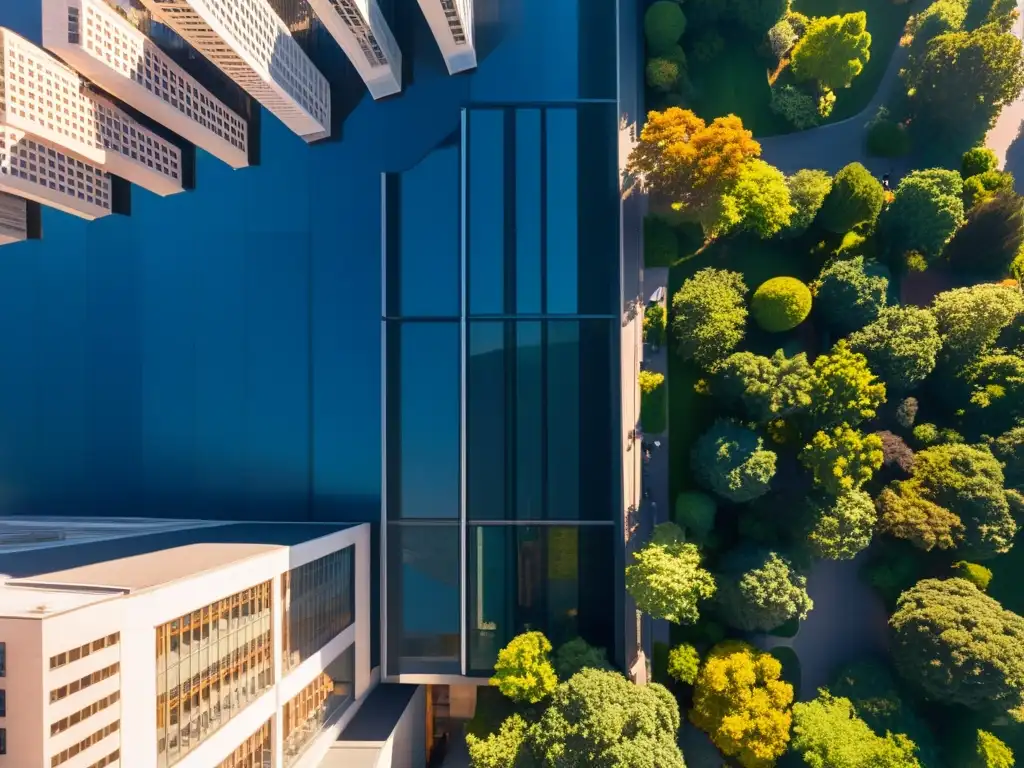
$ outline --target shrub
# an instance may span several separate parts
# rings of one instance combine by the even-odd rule
[[[936,425],[929,423],[923,423],[914,427],[912,433],[914,439],[919,446],[925,447],[939,443],[940,434]]]
[[[965,561],[958,561],[953,564],[953,570],[956,577],[965,579],[971,582],[981,590],[985,592],[992,578],[992,571],[982,565]]]
[[[885,118],[872,121],[867,134],[867,148],[870,155],[878,157],[900,157],[907,154],[910,149],[910,139],[909,134],[903,125],[891,119]]]
[[[838,234],[842,234],[862,224],[869,226],[873,225],[881,211],[885,195],[881,184],[861,163],[851,163],[843,168],[834,176],[832,188],[821,209],[818,219],[819,223],[824,229]]]
[[[805,353],[799,353],[788,359],[780,348],[769,358],[746,352],[739,352],[729,356],[716,371],[712,382],[712,390],[715,396],[731,407],[741,407],[745,415],[757,422],[764,423],[806,410],[811,404],[811,368]]]
[[[555,652],[553,662],[557,677],[561,680],[567,680],[582,669],[588,668],[609,670],[613,668],[608,662],[606,649],[592,646],[580,637],[576,637],[561,645]]]
[[[998,159],[994,151],[985,147],[976,147],[965,152],[962,158],[961,169],[961,174],[964,179],[990,171],[998,168]]]
[[[676,86],[680,76],[680,67],[677,63],[666,58],[656,57],[648,61],[646,67],[646,80],[649,87],[662,92],[670,92]]]
[[[877,319],[849,337],[850,349],[865,355],[873,372],[885,381],[890,390],[905,391],[917,386],[934,370],[941,345],[935,318],[929,310],[911,306],[892,306],[882,310]]]
[[[797,87],[789,84],[772,86],[771,91],[770,107],[772,111],[784,118],[796,128],[802,130],[813,127],[819,124],[820,120],[817,104],[814,97]]]
[[[695,544],[684,542],[682,530],[673,523],[661,523],[655,528],[651,541],[639,551],[633,553],[633,561],[625,570],[626,590],[636,603],[639,610],[657,619],[665,619],[674,623],[695,624],[699,618],[698,603],[713,596],[716,590],[714,578],[708,571],[700,567],[701,555]]]
[[[691,538],[699,543],[703,544],[713,530],[716,516],[717,506],[715,499],[710,495],[700,492],[681,492],[676,498],[674,520]]]
[[[503,648],[499,651],[494,674],[490,681],[491,685],[495,686],[508,698],[516,702],[536,704],[551,694],[558,683],[549,655],[553,647],[543,633],[535,631],[521,634],[515,637]]]
[[[638,375],[638,383],[642,394],[650,394],[660,387],[664,382],[665,378],[663,374],[657,372],[646,370],[641,370]]]
[[[678,237],[675,229],[663,219],[654,215],[647,215],[644,220],[644,264],[648,267],[669,267],[675,264],[679,257],[679,246]]]
[[[668,673],[670,677],[682,683],[690,685],[694,684],[697,678],[700,662],[699,654],[694,646],[686,643],[677,646],[668,653]]]
[[[749,429],[727,419],[719,419],[695,443],[691,457],[691,461],[696,478],[703,486],[729,501],[739,503],[751,500],[767,493],[776,470],[776,453],[764,448],[762,438]]]
[[[898,424],[907,429],[912,428],[919,408],[919,404],[917,399],[913,397],[908,397],[901,401],[896,411],[896,419]]]
[[[907,273],[918,273],[926,271],[929,265],[927,259],[919,251],[911,250],[905,253],[903,258],[904,260],[903,266]]]
[[[763,329],[770,332],[778,332],[790,330],[800,324],[811,311],[812,298],[809,288],[800,280],[790,277],[775,277],[761,284],[756,290],[752,298],[751,308],[754,318]]]
[[[836,101],[836,97],[833,90],[825,88],[819,99],[817,105],[817,111],[819,116],[823,119],[828,118],[832,112]]]
[[[644,336],[644,340],[655,347],[660,347],[664,341],[667,318],[667,312],[665,308],[661,303],[648,306],[645,311],[643,324]]]
[[[891,480],[908,476],[912,471],[914,459],[914,453],[902,438],[890,431],[884,430],[874,433],[881,440],[883,459],[882,466],[886,476],[886,480]]]
[[[680,355],[685,359],[692,359],[701,367],[712,368],[726,358],[744,337],[747,312],[743,296],[748,291],[740,273],[705,267],[683,283],[672,299],[672,327]]]
[[[869,275],[865,270],[863,257],[859,256],[851,259],[839,260],[825,267],[812,285],[816,305],[827,321],[841,331],[846,332],[862,327],[876,320],[887,302],[888,280],[883,277]]]
[[[657,56],[665,53],[678,43],[686,28],[686,18],[679,4],[673,0],[656,0],[646,11],[644,21],[645,34],[649,53]]]
[[[784,18],[775,23],[768,32],[768,38],[769,46],[776,61],[781,62],[793,47],[798,40],[798,36],[791,24],[787,19]]]

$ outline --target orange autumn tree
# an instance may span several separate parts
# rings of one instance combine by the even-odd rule
[[[716,118],[709,125],[690,110],[672,107],[663,112],[651,111],[637,144],[629,158],[626,172],[636,177],[643,190],[666,196],[676,209],[686,212],[699,220],[719,203],[722,196],[739,177],[748,162],[760,156],[761,148],[749,130],[744,129],[741,119],[734,115]]]

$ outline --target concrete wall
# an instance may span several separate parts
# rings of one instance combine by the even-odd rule
[[[0,642],[6,643],[6,676],[0,679],[0,687],[6,691],[6,717],[0,717],[0,728],[5,728],[7,735],[7,755],[0,755],[0,768],[21,768],[44,765],[44,748],[46,735],[41,727],[45,706],[41,682],[44,666],[44,659],[40,640],[41,626],[39,621],[27,619],[8,619],[0,622]]]
[[[332,744],[320,762],[316,764],[318,768],[351,768],[357,766],[365,768],[425,768],[427,759],[426,750],[426,686],[420,686],[413,695],[388,739],[382,743],[367,743],[337,742]]]

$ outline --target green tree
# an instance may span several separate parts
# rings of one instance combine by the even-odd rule
[[[972,387],[971,402],[973,409],[972,416],[980,416],[986,431],[999,432],[1010,428],[1024,418],[1024,354],[1012,353],[997,349],[992,352],[983,355],[964,372]]]
[[[737,352],[727,357],[716,371],[712,380],[712,392],[728,404],[742,407],[747,417],[760,423],[788,416],[805,410],[811,405],[811,368],[805,353],[799,353],[789,359],[780,348],[770,358],[747,352]]]
[[[812,768],[919,768],[920,764],[914,756],[916,745],[903,734],[877,736],[866,723],[858,717],[849,699],[835,697],[823,689],[814,701],[796,703],[793,707],[793,731],[792,750],[801,754],[806,765]]]
[[[793,47],[799,38],[791,23],[787,19],[782,18],[771,27],[768,32],[768,42],[773,56],[777,62],[781,63]]]
[[[800,454],[800,461],[812,474],[815,484],[827,492],[836,495],[849,491],[857,490],[872,477],[873,473],[881,467],[883,461],[882,440],[875,434],[864,434],[844,424],[827,431],[818,431]]]
[[[676,498],[674,517],[673,521],[682,528],[688,538],[701,545],[706,543],[713,529],[717,511],[716,500],[711,496],[702,492],[692,491],[679,493]]]
[[[969,135],[986,130],[1004,105],[1016,99],[1024,86],[1024,64],[1020,39],[991,25],[986,25],[969,32],[961,31],[940,35],[928,41],[923,52],[912,65],[901,71],[908,91],[915,124],[924,127],[933,135]],[[971,94],[973,98],[965,99],[963,94]]]
[[[646,11],[644,21],[645,36],[649,53],[656,56],[665,54],[677,44],[686,29],[687,21],[679,3],[669,0],[656,0]]]
[[[953,564],[953,570],[956,577],[964,579],[971,582],[982,591],[986,591],[993,575],[991,570],[979,564],[963,561],[958,561]]]
[[[894,201],[879,218],[879,231],[891,252],[901,254],[911,250],[921,253],[929,260],[935,259],[954,232],[964,220],[963,181],[959,172],[934,168],[925,170],[912,171],[901,180],[895,192]]]
[[[817,103],[813,95],[802,88],[789,84],[780,84],[772,85],[769,106],[772,111],[782,117],[799,130],[804,130],[818,125],[820,121],[820,116]]]
[[[881,491],[876,502],[879,514],[880,529],[893,536],[907,540],[922,550],[929,551],[934,548],[951,549],[962,540],[964,528],[960,519],[956,514],[926,498],[920,491],[920,485],[909,481],[899,481]]]
[[[867,548],[871,541],[877,520],[875,508],[869,496],[861,490],[847,491],[837,496],[817,495],[807,500],[813,518],[807,535],[811,551],[814,557],[837,560],[849,560]]]
[[[820,425],[842,424],[856,425],[862,420],[874,418],[877,408],[886,402],[886,387],[869,369],[865,356],[851,350],[846,340],[839,340],[830,353],[817,357],[812,366],[811,388],[812,412]]]
[[[682,530],[675,523],[662,523],[655,528],[652,540],[639,551],[633,554],[633,563],[626,568],[626,589],[641,611],[657,619],[665,619],[674,623],[694,624],[699,618],[698,603],[714,596],[716,589],[715,579],[708,571],[700,567],[701,555],[695,544],[685,543]]]
[[[904,392],[913,388],[925,379],[934,369],[942,343],[938,331],[937,321],[930,311],[911,306],[894,306],[882,309],[877,319],[853,334],[848,339],[851,350],[864,355],[871,370],[876,372],[885,383],[890,391]]]
[[[1024,424],[1010,429],[993,440],[990,447],[995,457],[1002,463],[1006,485],[1010,488],[1020,490],[1024,489]]]
[[[834,90],[849,87],[853,79],[860,74],[870,57],[871,35],[866,30],[866,13],[862,11],[838,16],[812,18],[805,34],[793,49],[790,65],[794,76],[798,81],[815,80],[823,87]]]
[[[992,733],[982,730],[978,730],[977,735],[976,753],[968,768],[1013,768],[1015,760],[1012,750],[1002,741]]]
[[[667,324],[667,312],[665,308],[661,303],[649,305],[645,311],[643,323],[644,336],[644,340],[656,348],[661,346],[664,342],[665,332]]]
[[[656,57],[648,60],[645,71],[647,85],[654,90],[666,93],[671,92],[679,82],[681,71],[681,67],[677,62],[665,57]]]
[[[1016,288],[995,284],[981,284],[974,286],[949,290],[936,295],[932,308],[943,343],[943,354],[953,365],[964,366],[976,359],[991,348],[1002,330],[1024,311],[1024,297]]]
[[[790,225],[792,214],[796,211],[790,200],[790,192],[783,173],[762,160],[755,159],[747,162],[743,167],[736,181],[725,191],[720,209],[725,215],[706,225],[705,230],[717,237],[734,229],[751,232],[766,240]]]
[[[717,645],[710,651],[697,679],[693,704],[688,717],[694,725],[707,733],[717,748],[726,756],[735,757],[744,768],[770,768],[786,751],[789,740],[792,715],[793,687],[781,679],[782,664],[772,656],[740,641],[727,641]]]
[[[887,302],[888,280],[884,277],[868,274],[865,270],[863,256],[857,256],[850,259],[838,260],[823,268],[818,279],[812,286],[815,295],[816,305],[829,323],[844,332],[860,328],[876,319]]]
[[[687,643],[683,643],[671,649],[668,658],[668,673],[672,678],[689,685],[693,685],[696,681],[700,664],[700,657],[695,647]]]
[[[779,234],[785,237],[790,238],[802,235],[813,223],[832,187],[832,178],[824,171],[803,169],[786,178],[790,193],[790,201],[794,208],[789,227]]]
[[[828,231],[843,235],[858,225],[873,225],[880,213],[885,199],[885,194],[881,184],[862,164],[854,162],[844,167],[834,177],[832,187],[821,208],[818,218],[819,225]]]
[[[575,768],[583,764],[610,768],[685,768],[682,755],[676,743],[680,720],[678,705],[673,696],[657,682],[637,687],[619,673],[586,668],[558,686],[547,709],[530,729],[528,737],[529,746],[538,764],[547,768]]]
[[[1024,199],[1011,191],[998,193],[970,210],[964,224],[955,234],[947,246],[944,255],[956,271],[968,274],[999,278],[1009,274],[1011,264],[1024,247]]]
[[[911,17],[907,25],[907,31],[912,35],[915,49],[920,50],[932,38],[962,29],[967,15],[967,3],[957,0],[935,0],[920,13]]]
[[[806,578],[796,571],[789,560],[772,551],[743,549],[732,552],[724,558],[717,600],[723,617],[728,624],[744,631],[765,631],[773,629],[795,617],[803,620],[814,606],[806,590]]]
[[[552,645],[542,632],[526,632],[515,637],[503,648],[499,651],[494,675],[490,680],[490,684],[497,687],[504,696],[516,702],[536,704],[551,694],[557,685],[558,681],[549,657]]]
[[[729,14],[748,31],[759,37],[764,35],[781,19],[786,15],[789,7],[787,0],[729,0],[728,4]]]
[[[979,146],[966,151],[962,157],[961,166],[961,174],[964,180],[969,178],[998,168],[998,158],[994,151],[983,146]]]
[[[553,665],[558,679],[567,680],[575,674],[585,668],[604,669],[612,669],[607,658],[606,649],[592,646],[580,637],[576,637],[563,644],[555,651]]]
[[[735,422],[725,419],[719,419],[696,441],[691,457],[691,462],[696,479],[705,488],[734,503],[749,501],[767,492],[776,470],[776,453],[763,447],[763,439],[751,430]]]
[[[886,111],[875,117],[869,125],[866,139],[866,143],[869,154],[878,157],[902,157],[910,151],[911,145],[909,133],[904,125],[888,117],[888,112]],[[880,112],[886,109],[882,107]]]
[[[520,714],[516,713],[508,717],[501,725],[499,731],[483,738],[471,733],[466,733],[466,742],[472,768],[529,768],[534,764],[528,755],[525,745],[528,729],[528,724]]]
[[[892,652],[897,668],[906,679],[921,688],[925,694],[946,704],[959,704],[969,708],[991,713],[1007,714],[1019,721],[1024,711],[1024,620],[963,579],[927,579],[919,582],[900,596],[890,622],[893,632]]]
[[[812,296],[808,287],[800,279],[789,277],[775,277],[764,282],[755,290],[751,302],[751,311],[756,322],[765,330],[771,332],[778,332],[790,330],[800,324],[810,314],[812,303]]]
[[[1012,173],[998,170],[993,170],[965,179],[963,186],[963,196],[965,208],[969,209],[990,200],[1000,193],[1012,193],[1015,186],[1015,179]]]
[[[712,368],[730,354],[744,337],[747,314],[744,298],[747,288],[740,273],[706,267],[686,280],[672,298],[672,330],[678,344],[678,352],[685,359],[692,359],[702,368]]]

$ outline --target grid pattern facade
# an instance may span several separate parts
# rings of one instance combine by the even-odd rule
[[[84,20],[84,37],[81,44],[84,50],[120,74],[131,79],[190,119],[198,123],[242,151],[247,148],[247,124],[243,119],[228,108],[129,23],[102,2],[95,0],[83,0]],[[69,25],[69,42],[75,42],[71,38]],[[71,6],[69,13],[78,10]]]
[[[218,764],[217,768],[264,768],[272,763],[271,721],[268,720],[227,758]]]
[[[52,756],[50,763],[51,768],[56,768],[91,747],[110,736],[116,733],[120,730],[120,721],[117,720],[96,731],[81,741],[60,752]]]
[[[145,4],[165,23],[203,54],[264,106],[287,124],[289,119],[310,116],[327,131],[330,118],[330,95],[327,81],[291,36],[284,24],[265,0],[144,0]],[[287,94],[287,98],[268,85],[265,78],[244,60],[242,52],[252,58],[263,72]],[[223,39],[210,25],[214,21],[231,36]]]
[[[354,546],[350,546],[282,574],[281,584],[282,602],[284,606],[282,648],[284,674],[293,669],[315,653],[354,622]]]
[[[272,613],[271,580],[180,617],[157,628],[156,638],[157,684],[157,764],[162,768],[172,765],[193,750],[205,739],[273,684]]]
[[[105,637],[72,649],[68,651],[62,652],[50,657],[49,664],[50,669],[56,669],[70,663],[75,662],[90,655],[91,653],[99,651],[106,647],[111,647],[118,644],[120,640],[120,633],[114,633]]]
[[[55,736],[85,720],[95,714],[119,702],[120,698],[120,691],[115,691],[109,695],[74,713],[51,724],[50,729],[50,736]]]
[[[49,198],[55,197],[71,208],[77,208],[76,200],[99,207],[103,213],[111,213],[111,188],[109,176],[100,168],[72,157],[50,145],[27,138],[24,132],[0,126],[0,186],[4,185],[2,177],[7,176],[38,186],[43,194]]]
[[[293,765],[337,712],[352,701],[354,694],[354,645],[351,645],[322,673],[284,706],[282,723],[284,763],[285,768]]]
[[[8,31],[2,31],[3,54],[0,58],[0,112],[5,113],[9,121],[18,119],[27,130],[44,130],[56,133],[69,149],[74,149],[73,143],[80,143],[88,149],[105,149],[121,155],[177,181],[181,174],[181,154],[178,148],[140,125],[111,103],[84,89],[77,73],[61,64],[40,49]]]
[[[444,12],[453,41],[457,45],[463,45],[467,44],[468,40],[460,11],[455,0],[439,0],[441,6]]]
[[[353,0],[331,0],[331,4],[354,37],[367,62],[372,66],[386,66],[389,62],[388,58],[372,30],[369,23]]]
[[[68,684],[55,688],[50,691],[50,703],[54,703],[74,694],[111,677],[119,673],[120,669],[120,663],[114,663],[102,669],[93,672],[83,677]]]

